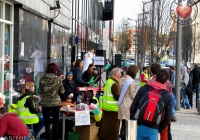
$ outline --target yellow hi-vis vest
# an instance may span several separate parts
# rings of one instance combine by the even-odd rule
[[[118,107],[117,102],[113,97],[113,95],[111,91],[111,88],[114,83],[116,83],[114,80],[110,79],[108,79],[105,84],[104,91],[102,106],[104,110],[109,111],[113,111],[118,112]]]
[[[31,96],[25,96],[24,98],[17,102],[17,106],[19,113],[18,117],[25,123],[23,124],[35,124],[39,122],[39,119],[37,115],[36,114],[32,114],[29,109],[29,108],[24,106],[25,102],[26,104],[26,99],[30,97]]]
[[[146,85],[146,82],[142,82],[141,77],[140,75],[140,86],[142,86]],[[144,74],[145,75],[145,79],[149,80],[148,79],[148,74],[147,74],[143,72],[142,71],[141,75]]]

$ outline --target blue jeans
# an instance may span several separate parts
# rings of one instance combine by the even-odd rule
[[[35,134],[36,134],[37,136],[40,131],[44,126],[44,119],[42,117],[38,116],[39,120],[39,122],[38,123],[33,125],[33,129]]]
[[[183,108],[185,108],[185,104],[187,108],[191,107],[189,103],[188,98],[186,96],[186,89],[185,88],[181,88],[182,101],[181,106]]]
[[[193,86],[193,90],[194,88],[196,91],[196,107],[197,105],[197,100],[200,96],[199,92],[200,90],[200,84],[194,84]]]
[[[153,128],[148,127],[144,125],[139,125],[137,129],[137,140],[158,140],[158,130]]]

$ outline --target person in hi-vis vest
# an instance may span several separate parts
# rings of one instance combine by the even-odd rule
[[[32,82],[27,82],[26,81],[25,86],[22,91],[22,95],[20,96],[18,101],[17,104],[17,109],[19,112],[18,116],[24,123],[25,124],[31,127],[31,125],[33,125],[33,129],[35,134],[37,135],[44,126],[44,122],[43,118],[37,115],[37,114],[41,112],[41,106],[35,104],[35,100],[38,100],[38,97],[34,95],[35,88],[35,84]]]
[[[142,86],[146,85],[146,84],[148,81],[149,80],[148,71],[147,67],[143,67],[143,71],[140,76],[140,86]]]
[[[118,68],[113,68],[109,74],[109,77],[105,84],[104,91],[103,99],[102,103],[103,113],[101,125],[100,130],[100,134],[99,136],[100,140],[118,140],[119,135],[119,131],[120,121],[118,118],[118,105],[117,105],[119,97],[119,83],[121,76],[121,70]]]

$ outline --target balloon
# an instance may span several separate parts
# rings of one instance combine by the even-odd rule
[[[25,79],[20,79],[20,85],[26,84],[25,83]]]
[[[15,75],[11,73],[6,73],[6,78],[7,80],[11,80],[15,78]]]
[[[102,117],[101,114],[97,114],[99,115],[94,115],[94,117],[97,122],[101,120]]]
[[[32,68],[31,67],[27,67],[26,70],[27,73],[31,73],[32,72]]]
[[[96,115],[100,113],[100,110],[97,108],[96,107],[93,111],[94,114]]]

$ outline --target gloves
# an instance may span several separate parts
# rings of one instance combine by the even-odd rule
[[[89,86],[89,82],[85,82],[87,83],[84,85],[88,87]]]

